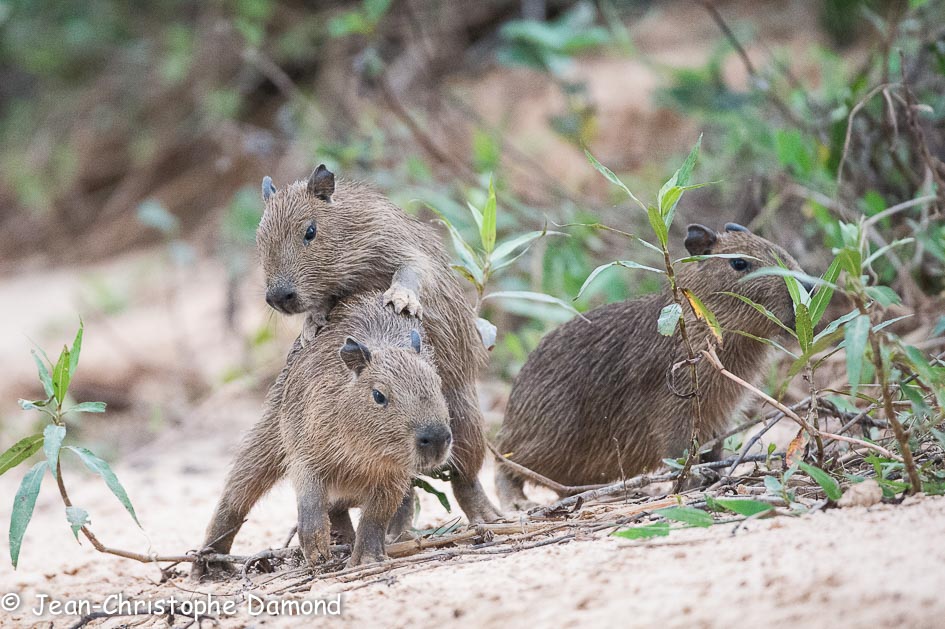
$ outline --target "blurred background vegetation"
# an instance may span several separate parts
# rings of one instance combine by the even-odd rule
[[[873,265],[878,280],[895,288],[912,317],[900,331],[934,347],[941,336],[945,223],[941,220],[945,150],[945,3],[941,0],[737,0],[702,3],[689,0],[531,0],[195,1],[174,0],[137,4],[112,1],[0,0],[0,271],[4,273],[3,308],[28,313],[5,323],[6,330],[44,338],[74,328],[76,312],[85,316],[89,337],[105,338],[98,369],[121,369],[121,379],[86,380],[81,398],[107,400],[111,411],[133,408],[158,427],[171,420],[174,394],[183,406],[205,402],[231,382],[252,376],[264,386],[279,367],[291,332],[266,312],[252,241],[261,208],[257,187],[264,174],[283,186],[325,161],[340,176],[369,180],[408,211],[430,221],[440,212],[471,243],[478,237],[466,203],[482,208],[494,180],[500,240],[547,227],[567,235],[547,236],[491,280],[489,289],[540,291],[570,302],[595,266],[618,257],[648,262],[653,254],[616,234],[591,227],[554,227],[574,223],[599,223],[637,234],[647,221],[602,181],[583,155],[586,146],[647,201],[703,134],[697,179],[720,183],[687,194],[670,237],[678,248],[686,222],[737,222],[786,247],[812,275],[821,273],[841,243],[839,220],[853,221],[923,195],[938,197],[879,220],[868,235],[873,250],[906,237],[915,238]],[[496,299],[482,310],[500,329],[488,381],[508,381],[546,330],[572,314],[551,304]],[[658,279],[626,269],[610,269],[573,304],[579,309],[658,290]],[[141,391],[161,379],[174,384],[140,409]],[[6,364],[25,354],[20,335],[2,354]],[[28,360],[23,369],[8,385],[30,381]]]

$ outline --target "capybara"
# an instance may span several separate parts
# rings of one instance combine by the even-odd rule
[[[702,443],[722,433],[729,420],[746,398],[746,390],[720,374],[706,359],[696,362],[697,391],[693,397],[689,366],[678,366],[688,355],[678,329],[673,337],[659,334],[657,324],[659,314],[672,300],[668,289],[661,293],[598,307],[548,333],[529,357],[513,385],[497,445],[511,460],[565,485],[605,483],[658,467],[664,457],[679,456],[689,447],[691,418],[697,418],[696,435]],[[715,315],[723,330],[737,330],[762,338],[774,338],[783,330],[751,306],[723,292],[738,293],[766,307],[787,325],[794,326],[793,303],[783,277],[764,276],[742,281],[752,270],[780,263],[799,271],[798,263],[782,248],[730,222],[721,234],[701,225],[689,225],[685,245],[690,254],[745,254],[736,258],[711,258],[677,265],[677,284],[692,291]],[[758,382],[771,355],[769,345],[728,331],[717,354],[728,370],[750,382]],[[530,506],[522,490],[525,479],[506,466],[497,466],[496,481],[502,508],[522,509]],[[705,348],[710,329],[687,306],[683,309],[687,331],[695,352]]]
[[[354,296],[338,303],[325,327],[304,348],[298,339],[281,374],[270,390],[262,418],[243,440],[206,534],[205,550],[226,554],[248,511],[282,476],[290,477],[296,491],[298,507],[298,535],[303,554],[310,563],[330,556],[330,529],[355,538],[349,565],[383,560],[385,553],[385,531],[411,487],[413,475],[429,472],[447,463],[452,439],[447,406],[441,391],[442,384],[434,365],[434,353],[418,320],[387,308],[381,294]],[[361,519],[355,535],[347,512],[350,507],[362,507]],[[195,562],[194,575],[199,577],[206,567]]]

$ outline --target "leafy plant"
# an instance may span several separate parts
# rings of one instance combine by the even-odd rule
[[[508,299],[523,300],[560,307],[575,315],[580,314],[573,306],[565,301],[543,293],[531,291],[498,291],[486,294],[486,288],[497,272],[510,266],[524,255],[535,241],[548,235],[564,235],[558,232],[549,232],[547,228],[522,234],[497,242],[498,205],[494,183],[490,176],[485,203],[480,207],[468,201],[467,208],[476,226],[479,243],[474,246],[468,243],[446,215],[431,205],[426,204],[439,218],[448,231],[459,261],[451,266],[474,286],[477,296],[475,308],[478,313],[484,301],[492,299]],[[496,332],[495,325],[480,317],[478,325],[485,344],[491,348],[495,342]]]
[[[88,511],[72,505],[65,490],[59,456],[63,449],[72,452],[92,472],[100,476],[129,513],[136,524],[140,525],[128,495],[107,462],[86,448],[72,445],[62,445],[68,432],[64,417],[82,413],[105,413],[106,404],[102,402],[84,402],[68,405],[68,390],[78,366],[82,343],[84,328],[81,322],[71,347],[64,346],[56,362],[52,363],[42,349],[36,348],[32,353],[38,372],[38,376],[46,397],[36,400],[19,399],[20,408],[41,412],[50,420],[42,432],[23,438],[0,456],[0,475],[25,462],[42,448],[45,459],[33,465],[24,477],[14,500],[9,533],[11,561],[16,569],[24,534],[32,517],[35,504],[45,474],[48,470],[57,483],[66,508],[66,518],[75,536],[80,530],[90,537]]]

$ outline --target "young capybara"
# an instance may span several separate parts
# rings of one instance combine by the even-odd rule
[[[283,476],[291,478],[297,495],[299,540],[305,558],[313,565],[320,558],[330,558],[330,530],[355,538],[349,565],[378,561],[385,558],[385,532],[408,492],[414,475],[433,471],[447,462],[451,444],[449,417],[430,345],[422,340],[424,334],[419,321],[386,308],[381,294],[350,297],[335,306],[330,321],[304,348],[298,340],[288,357],[286,367],[270,390],[263,417],[243,440],[206,534],[205,551],[228,553],[234,537],[253,505]],[[355,535],[347,512],[350,507],[362,507],[361,519]],[[200,577],[207,567],[195,561],[193,575]]]
[[[691,418],[697,417],[697,439],[702,443],[722,433],[728,421],[745,399],[745,390],[716,371],[705,359],[696,363],[698,394],[693,398],[689,367],[672,368],[688,356],[678,331],[671,337],[659,334],[656,323],[662,308],[672,302],[668,292],[598,307],[548,333],[530,356],[513,384],[498,445],[509,459],[565,485],[606,483],[660,466],[662,458],[681,455],[689,445]],[[764,266],[776,266],[779,260],[793,270],[800,268],[785,250],[731,222],[721,234],[701,225],[689,225],[685,245],[690,254],[745,254],[735,258],[710,258],[677,266],[678,286],[690,289],[716,316],[723,330],[739,330],[760,338],[775,338],[781,329],[750,305],[722,292],[738,293],[766,307],[787,325],[793,326],[795,310],[783,277],[765,276],[742,281],[751,271]],[[758,382],[770,356],[769,345],[728,331],[717,354],[727,369],[749,382]],[[496,483],[502,508],[522,509],[530,506],[523,492],[524,479],[506,466],[497,466]],[[685,325],[695,352],[705,347],[710,330],[685,307]]]

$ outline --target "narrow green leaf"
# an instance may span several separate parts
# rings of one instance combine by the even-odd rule
[[[476,268],[471,269],[464,264],[454,264],[450,266],[466,279],[474,285],[477,289],[481,289],[483,285],[483,277],[480,269]]]
[[[745,337],[775,348],[794,359],[799,359],[798,355],[786,348],[778,342],[771,339],[756,336],[738,329],[722,328],[723,332],[728,332]]]
[[[493,179],[490,177],[488,198],[483,211],[482,222],[480,233],[483,248],[487,254],[491,253],[495,247],[496,235],[496,219],[497,207],[496,196]]]
[[[658,320],[658,330],[661,335],[668,336],[672,336],[675,332],[682,310],[680,305],[674,302],[662,308]]]
[[[617,176],[608,168],[602,164],[585,148],[585,154],[591,165],[609,181],[620,188],[641,208],[647,212],[647,206],[641,202]]]
[[[676,184],[680,186],[687,186],[695,166],[701,146],[702,138],[703,137],[701,133],[695,145],[694,145],[683,164],[676,172]]]
[[[470,202],[467,202],[467,206],[473,218],[478,230],[481,232],[483,219],[482,212],[474,205]]]
[[[836,331],[844,324],[856,317],[860,313],[856,308],[848,313],[834,320],[830,323],[819,333],[815,336],[814,341],[816,343],[822,339],[833,334]]]
[[[748,517],[768,511],[773,510],[773,506],[764,502],[750,499],[730,499],[718,498],[709,500],[707,497],[707,504],[712,508],[719,508],[727,510],[743,516]]]
[[[37,366],[39,377],[45,392],[48,397],[52,397],[54,393],[52,378],[46,365],[36,352],[35,350],[31,350],[31,353]]]
[[[77,541],[78,539],[78,533],[82,528],[90,523],[88,512],[84,509],[72,506],[65,509],[67,520]]]
[[[106,402],[82,402],[70,408],[65,412],[86,413],[104,413],[106,409]]]
[[[859,386],[866,347],[871,326],[869,316],[865,314],[860,314],[846,324],[844,337],[845,341],[846,360],[849,384],[851,388],[851,395],[855,395]]]
[[[57,465],[59,458],[59,454],[66,432],[66,427],[61,425],[49,424],[44,428],[44,441],[43,448],[49,464],[49,468],[55,478],[57,475]]]
[[[691,150],[683,164],[665,184],[660,190],[658,204],[660,213],[668,230],[671,225],[680,199],[685,190],[693,189],[708,184],[700,184],[693,186],[688,186],[701,146],[702,134]]]
[[[840,487],[837,481],[826,472],[819,468],[799,460],[798,464],[799,468],[809,475],[824,491],[827,498],[833,501],[839,500],[842,494]]]
[[[532,292],[528,291],[499,291],[487,295],[483,297],[483,302],[487,299],[501,299],[505,298],[512,299],[518,299],[556,305],[578,316],[584,317],[579,311],[569,304],[562,300],[543,293]]]
[[[445,493],[438,490],[425,480],[416,476],[412,482],[414,487],[416,487],[435,496],[446,511],[451,513],[451,507],[448,498]]]
[[[715,523],[711,515],[705,511],[696,508],[684,506],[678,507],[671,507],[655,511],[656,514],[671,520],[678,521],[694,527],[708,527]]]
[[[18,403],[23,410],[32,410],[43,411],[46,404],[47,400],[37,400],[33,401],[22,399],[18,399]]]
[[[24,461],[37,452],[43,445],[44,438],[42,434],[34,434],[20,440],[0,455],[0,475],[17,466]]]
[[[426,207],[436,214],[439,220],[447,229],[449,233],[455,249],[460,259],[466,266],[470,268],[480,269],[480,277],[482,265],[476,253],[473,249],[462,237],[458,231],[444,214],[431,205],[424,203]]]
[[[766,489],[770,494],[777,495],[782,491],[783,486],[781,482],[776,477],[772,476],[764,476],[764,484]]]
[[[793,337],[797,338],[796,332],[788,326],[783,323],[776,315],[764,306],[756,302],[745,296],[729,291],[721,291],[720,293],[740,300],[753,308],[763,315]]]
[[[70,352],[68,348],[64,346],[57,363],[54,368],[52,375],[54,395],[57,401],[61,404],[65,398],[71,378],[69,370],[70,362]]]
[[[661,246],[665,251],[668,241],[668,231],[665,223],[659,212],[658,208],[654,206],[650,206],[647,210],[648,219],[653,230]]]
[[[670,531],[670,526],[668,522],[657,522],[650,524],[629,528],[614,532],[613,536],[629,539],[643,539],[661,536],[668,536]]]
[[[13,567],[16,569],[22,542],[24,534],[31,519],[46,467],[46,461],[40,461],[33,466],[24,477],[15,496],[11,517],[9,536],[10,554]]]
[[[82,447],[70,446],[64,446],[68,449],[76,453],[89,470],[101,476],[111,491],[125,507],[136,523],[140,525],[132,505],[123,487],[110,467],[105,461],[87,449]]]
[[[863,266],[869,266],[874,261],[887,253],[894,248],[909,244],[916,240],[913,238],[902,238],[879,248],[863,262]]]
[[[628,260],[616,261],[601,265],[594,269],[585,281],[578,293],[573,299],[575,300],[579,299],[589,286],[601,273],[609,268],[617,266],[625,268],[642,270],[659,273],[665,273],[662,270],[644,265]]]
[[[566,233],[544,230],[529,232],[497,244],[490,258],[491,263],[493,270],[507,265],[506,258],[512,255],[515,251],[521,247],[525,247],[525,251],[532,242],[546,235],[554,235],[567,236]]]
[[[798,340],[802,350],[806,352],[811,347],[813,336],[813,328],[808,308],[803,302],[796,304],[795,308],[797,335]]]
[[[80,317],[80,325],[78,329],[70,352],[69,367],[69,375],[71,379],[77,369],[82,342],[84,329],[84,323]]]
[[[838,288],[835,283],[826,280],[822,278],[812,276],[802,272],[778,267],[764,267],[750,273],[742,278],[740,281],[747,281],[758,277],[769,276],[777,276],[790,278],[809,283],[814,286],[827,286],[836,290]]]
[[[728,254],[705,254],[689,256],[675,260],[674,263],[692,263],[714,258],[721,259],[748,259],[761,261],[757,257],[745,254],[735,253],[730,253]]]
[[[885,308],[887,308],[892,305],[897,305],[901,303],[901,299],[897,293],[892,288],[885,286],[869,286],[865,288],[865,292],[875,301]]]
[[[825,285],[819,287],[812,298],[810,306],[810,316],[812,324],[814,327],[819,323],[825,312],[834,293],[834,289],[829,286]],[[839,259],[835,258],[823,275],[822,279],[830,283],[835,283],[841,270],[841,265]]]

